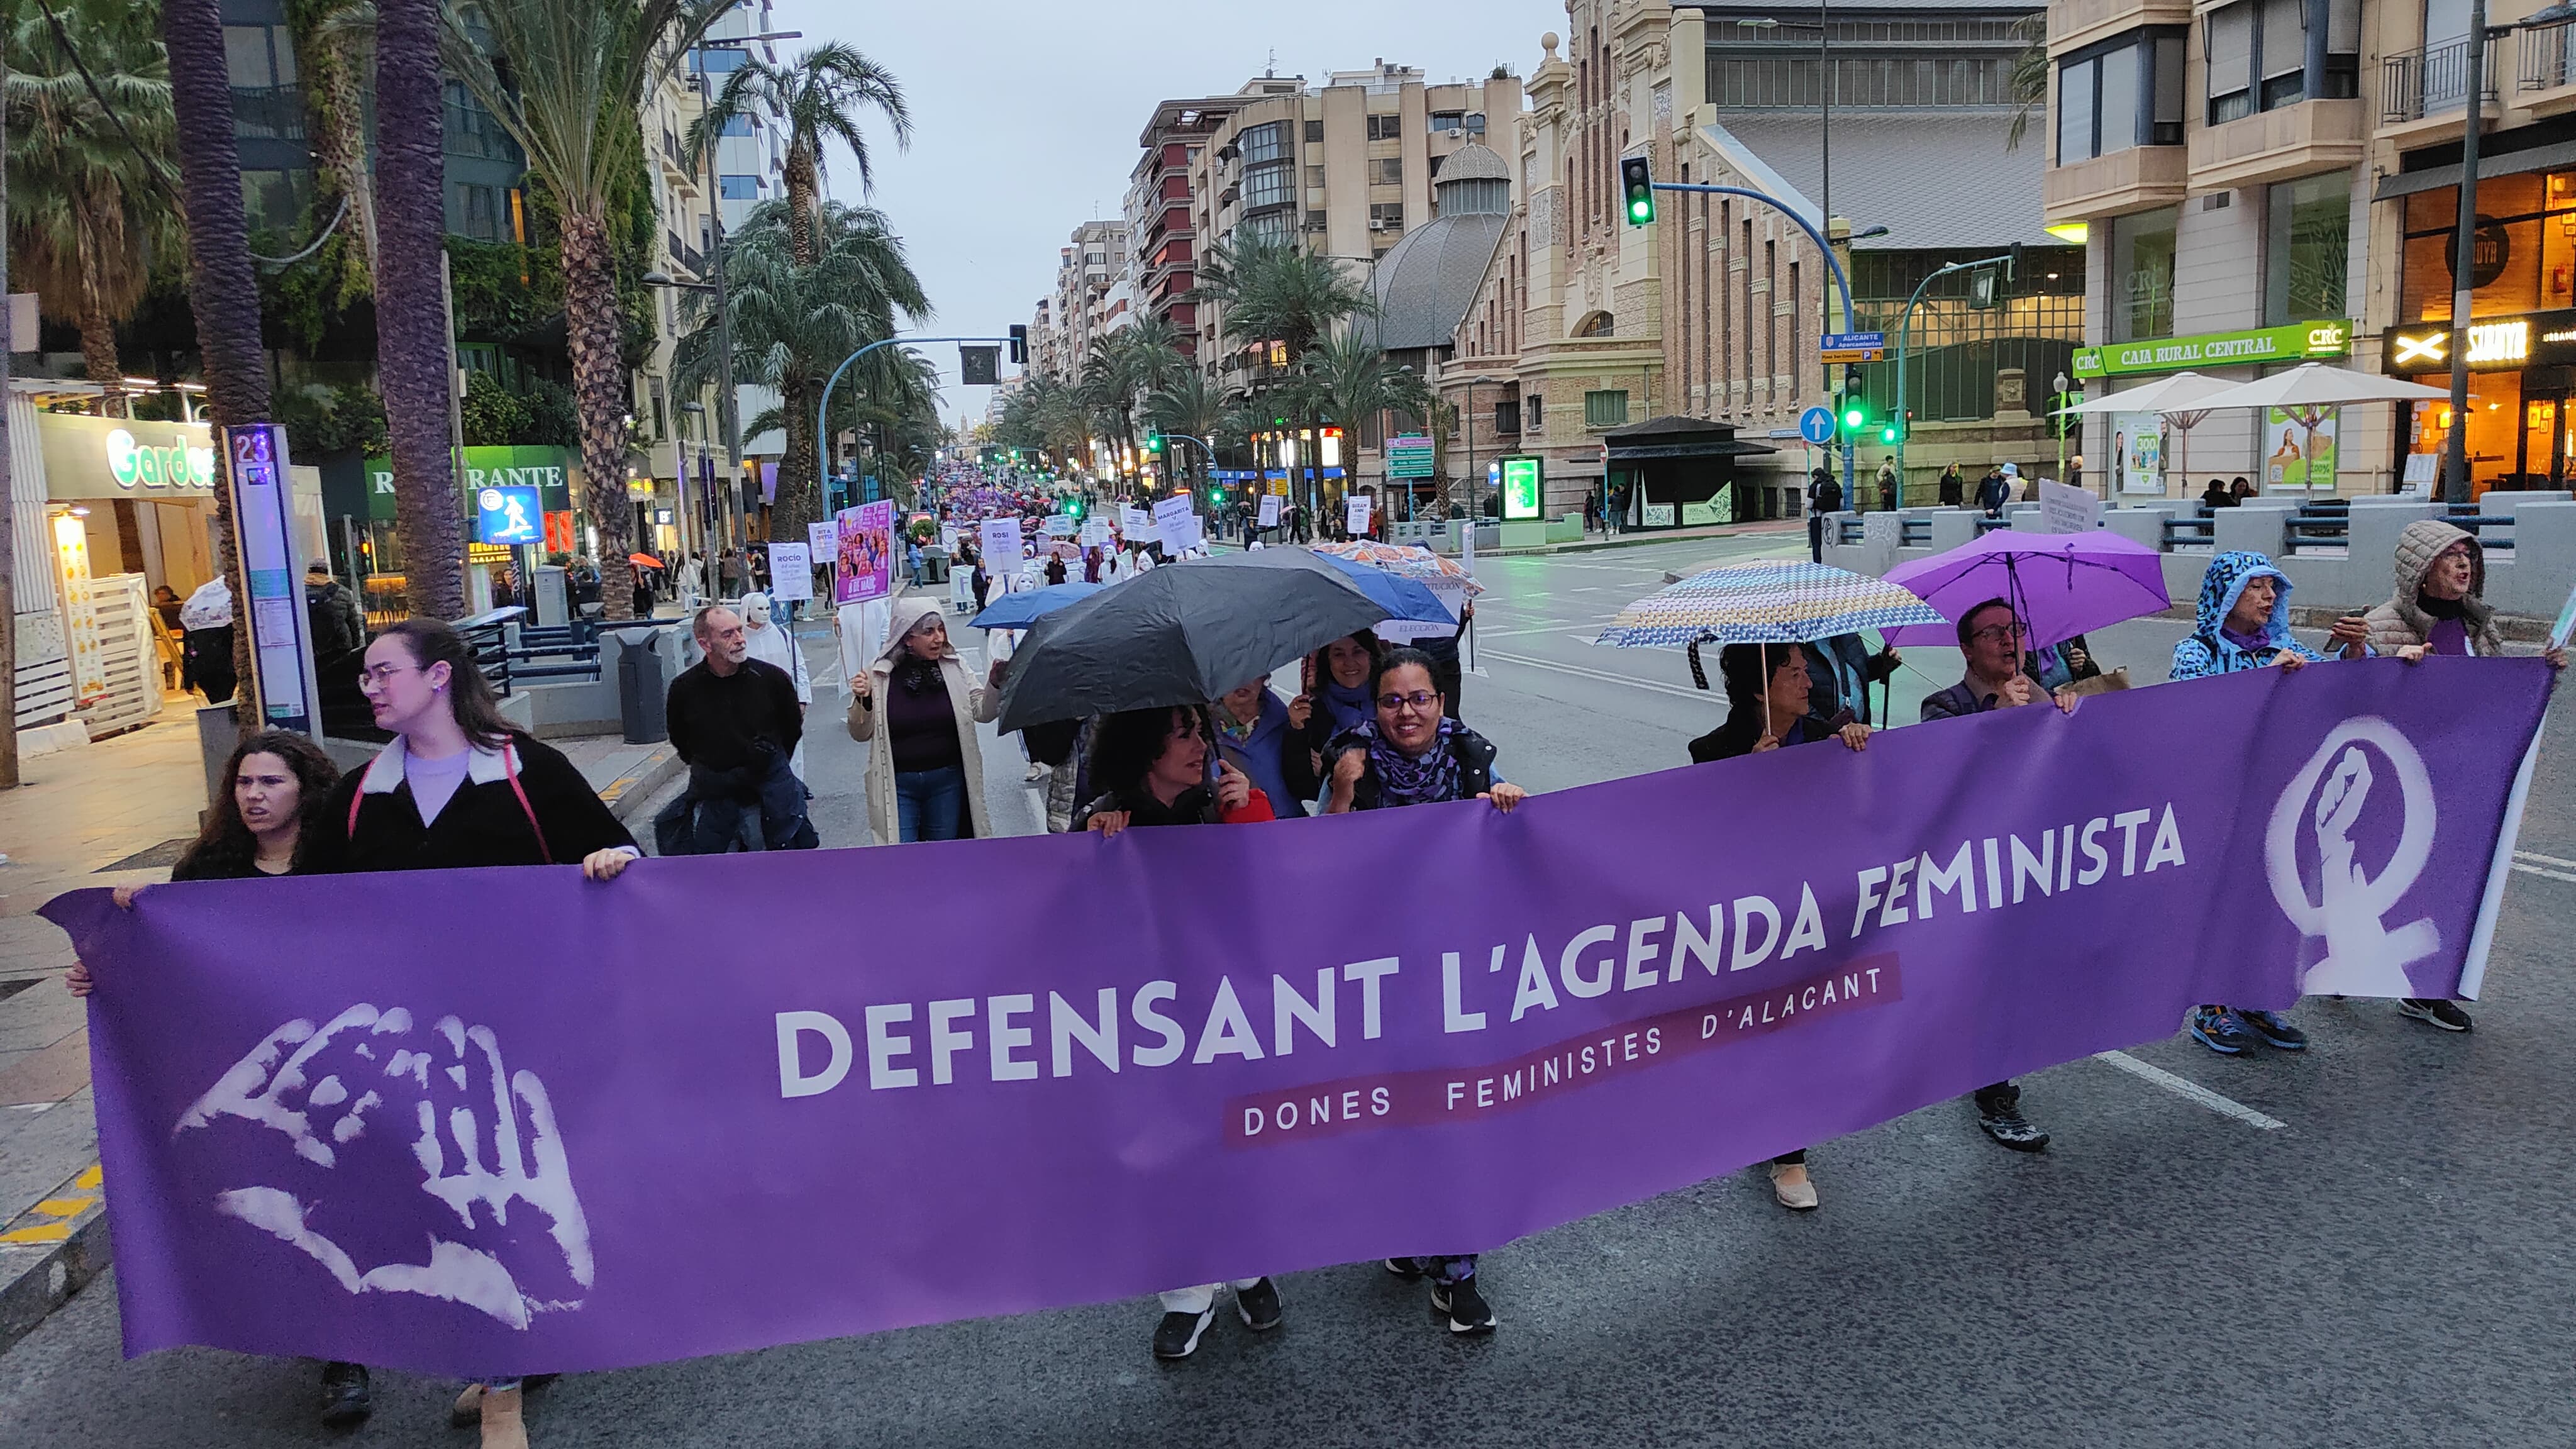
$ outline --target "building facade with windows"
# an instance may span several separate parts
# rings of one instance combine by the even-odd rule
[[[2519,0],[2489,0],[2488,24],[2512,29],[2487,44],[2466,357],[2472,376],[2469,415],[2455,420],[2447,403],[2418,404],[2402,413],[2384,460],[2400,481],[2433,481],[2452,426],[2465,426],[2472,489],[2565,488],[2576,483],[2576,433],[2567,416],[2576,395],[2576,11]],[[2445,387],[2451,359],[2462,134],[2468,115],[2467,0],[2379,1],[2370,15],[2375,100],[2369,237],[2376,265],[2363,342],[2386,372]]]
[[[2369,197],[2384,154],[2360,78],[2388,52],[2383,28],[2401,10],[2412,21],[2420,7],[2406,0],[2057,0],[2049,6],[2048,222],[2052,233],[2085,239],[2088,270],[2087,346],[2072,370],[2091,400],[2186,370],[2239,381],[2312,359],[2370,369],[2377,357],[2362,320],[2373,307],[2375,238]],[[2119,499],[2195,497],[2209,481],[2244,477],[2271,490],[2386,492],[2393,476],[2388,407],[2353,408],[2309,441],[2285,416],[2216,411],[2185,430],[2147,414],[2093,414],[2082,431],[2089,475]]]
[[[1107,337],[1133,321],[1128,234],[1124,221],[1096,220],[1079,224],[1061,252],[1051,315],[1040,320],[1050,323],[1053,374],[1066,381],[1077,381],[1096,348]]]
[[[1238,105],[1237,96],[1161,101],[1139,137],[1141,154],[1131,174],[1124,213],[1131,244],[1129,284],[1137,316],[1162,319],[1177,332],[1183,354],[1195,357],[1199,338],[1195,288],[1198,245],[1190,191],[1190,174],[1211,136]]]
[[[1848,380],[1820,360],[1821,333],[1847,329],[1834,266],[1809,234],[1835,225],[1854,291],[1850,329],[1887,331],[1890,357],[1848,379],[1880,417],[1897,412],[1896,343],[1907,334],[1905,497],[1930,502],[1943,465],[2038,464],[2055,443],[2032,404],[2082,340],[2081,254],[2045,233],[2038,203],[2039,148],[2013,145],[2012,63],[2029,44],[2030,3],[1713,4],[1704,8],[1575,0],[1566,39],[1548,35],[1511,148],[1520,197],[1439,380],[1477,457],[1516,449],[1544,459],[1548,517],[1603,505],[1643,528],[1796,513],[1808,469],[1830,458],[1797,438],[1800,413],[1829,402]],[[1659,193],[1653,226],[1628,225],[1618,172],[1623,158],[1646,157],[1657,180],[1733,186],[1751,197]],[[1936,277],[1942,266],[2004,255],[2019,246],[2024,265],[1984,306],[1967,270]],[[1872,434],[1855,470],[1865,478],[1894,451]],[[1819,110],[1831,86],[1830,173]]]
[[[1333,72],[1318,86],[1297,77],[1264,76],[1246,83],[1189,164],[1190,223],[1196,257],[1204,263],[1212,247],[1239,247],[1251,242],[1292,243],[1336,260],[1361,278],[1411,230],[1433,219],[1432,182],[1437,166],[1463,147],[1487,139],[1490,117],[1507,126],[1522,108],[1521,82],[1505,72],[1472,82],[1430,83],[1419,70],[1378,60],[1370,71]],[[1195,309],[1199,361],[1230,387],[1248,386],[1272,361],[1266,353],[1222,338],[1222,306],[1210,302]]]

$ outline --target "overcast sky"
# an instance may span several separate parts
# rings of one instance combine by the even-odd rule
[[[1160,99],[1230,94],[1276,59],[1276,72],[1320,82],[1329,71],[1367,69],[1379,58],[1420,69],[1431,83],[1481,77],[1502,62],[1526,79],[1541,58],[1538,37],[1567,23],[1561,0],[1469,0],[1438,6],[1407,0],[1304,0],[1280,7],[1228,0],[1111,0],[1105,4],[938,0],[905,6],[851,5],[845,0],[776,0],[775,23],[808,39],[781,43],[782,56],[825,38],[852,44],[897,76],[910,105],[916,136],[908,153],[898,153],[873,119],[874,203],[890,215],[937,310],[931,334],[991,334],[1031,319],[1037,299],[1052,293],[1058,250],[1082,220],[1118,217],[1143,126]],[[949,377],[947,420],[981,418],[989,389],[956,387],[954,349],[928,349]],[[859,200],[856,169],[837,147],[828,161],[834,195]]]

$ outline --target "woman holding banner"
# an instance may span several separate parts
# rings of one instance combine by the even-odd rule
[[[871,825],[877,844],[991,836],[976,725],[998,717],[1005,660],[993,663],[986,688],[975,683],[951,647],[944,617],[936,599],[907,591],[891,600],[887,646],[867,671],[854,677],[846,727],[853,741],[882,740],[884,747],[870,751],[865,785]]]
[[[308,872],[305,845],[325,834],[338,769],[323,751],[305,736],[279,729],[245,736],[229,756],[223,775],[233,783],[208,812],[200,833],[170,870],[172,882],[261,879]],[[369,1370],[357,1363],[331,1361],[322,1365],[320,1418],[327,1428],[348,1430],[372,1412]],[[75,997],[87,997],[95,985],[86,963],[75,961],[64,982]],[[144,886],[119,886],[112,894],[117,907],[129,909]]]
[[[1719,654],[1720,673],[1731,711],[1719,728],[1690,742],[1689,750],[1694,763],[1705,763],[1833,738],[1855,753],[1866,749],[1871,727],[1856,721],[1837,724],[1810,713],[1812,683],[1803,648],[1796,643],[1727,645]],[[1777,1203],[1794,1211],[1814,1210],[1820,1202],[1807,1166],[1805,1148],[1774,1157],[1768,1170]]]
[[[579,862],[587,879],[613,881],[640,853],[631,836],[566,757],[509,724],[464,637],[442,620],[409,619],[390,626],[367,648],[360,683],[378,725],[396,736],[363,771],[341,779],[318,837],[307,845],[316,870],[350,872]],[[497,1377],[469,1385],[450,1410],[458,1426],[479,1424],[486,1449],[525,1449],[521,1378]]]
[[[2327,658],[2296,640],[2290,632],[2290,580],[2262,554],[2246,550],[2219,553],[2207,567],[2196,610],[2196,632],[2174,646],[2170,678],[2176,682],[2264,667],[2294,671]],[[2258,1041],[2278,1051],[2304,1051],[2308,1036],[2278,1012],[2210,1003],[2195,1008],[2190,1019],[2190,1036],[2215,1053],[2231,1056],[2241,1054]],[[2345,616],[2335,622],[2327,645],[2339,658],[2358,659],[2369,655],[2367,622],[2359,616]]]
[[[1209,749],[1197,711],[1177,707],[1135,710],[1103,717],[1095,730],[1091,769],[1093,782],[1104,790],[1078,814],[1075,827],[1110,838],[1127,828],[1171,825],[1260,823],[1274,819],[1271,798],[1242,772],[1217,759],[1210,777]],[[1218,1284],[1210,1283],[1162,1292],[1163,1313],[1152,1338],[1152,1353],[1158,1358],[1175,1361],[1190,1356],[1213,1321]],[[1253,1332],[1267,1331],[1281,1322],[1279,1297],[1274,1282],[1265,1276],[1231,1282],[1239,1317]]]
[[[1509,814],[1527,793],[1499,776],[1495,746],[1445,714],[1430,658],[1414,648],[1397,648],[1383,655],[1372,675],[1373,716],[1362,726],[1335,739],[1329,748],[1331,779],[1327,813],[1441,803],[1472,798],[1489,799],[1497,810]],[[1497,1321],[1475,1282],[1476,1255],[1386,1258],[1385,1269],[1407,1279],[1429,1277],[1433,1310],[1445,1316],[1452,1334],[1491,1333]]]
[[[1218,751],[1224,762],[1246,777],[1270,798],[1274,811],[1302,817],[1318,791],[1317,772],[1312,764],[1313,754],[1293,724],[1291,707],[1270,690],[1263,680],[1253,680],[1225,694],[1215,712]]]
[[[1311,755],[1309,770],[1319,781],[1325,768],[1325,750],[1336,738],[1365,728],[1375,716],[1369,683],[1386,648],[1372,631],[1364,631],[1333,641],[1301,663],[1302,691],[1289,705],[1289,724],[1300,735]]]

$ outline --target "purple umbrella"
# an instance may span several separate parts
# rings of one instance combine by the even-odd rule
[[[2006,528],[1934,557],[1901,565],[1885,574],[1887,581],[1901,585],[1947,617],[1957,621],[1982,602],[2005,599],[2028,628],[2025,647],[2042,648],[2096,628],[2164,610],[2171,606],[2158,551],[2102,529],[2063,534],[2022,533]],[[1889,643],[1903,646],[1956,644],[1956,633],[1951,626],[1917,625],[1890,632]]]

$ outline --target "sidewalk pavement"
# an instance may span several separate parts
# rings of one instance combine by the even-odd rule
[[[68,937],[33,912],[56,895],[72,889],[159,882],[198,829],[205,791],[193,712],[174,708],[160,721],[127,735],[26,760],[21,787],[0,799],[0,1010],[0,1352],[6,1349],[109,1264],[110,1257],[90,1085],[86,1009],[55,980],[74,962]],[[622,818],[630,819],[681,766],[668,744],[633,745],[610,737],[555,742]]]

